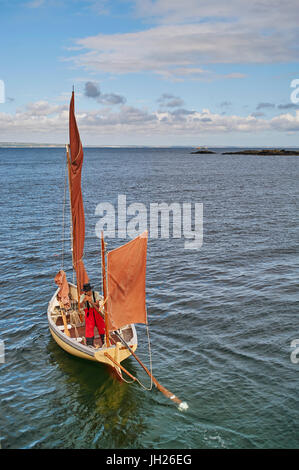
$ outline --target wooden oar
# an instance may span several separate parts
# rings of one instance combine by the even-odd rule
[[[182,402],[181,400],[168,390],[159,383],[142,362],[126,342],[117,332],[114,332],[114,333],[126,347],[131,353],[132,355],[138,362],[143,368],[145,371],[151,378],[155,385],[158,389],[160,391],[168,398],[179,405],[179,409],[183,410],[188,408],[188,406],[186,402]]]
[[[101,235],[101,247],[102,267],[102,275],[103,291],[103,295],[106,300],[107,300],[107,286],[106,271],[105,250],[104,234],[102,230]],[[103,306],[105,306],[104,309],[105,332],[105,337],[107,346],[109,347],[110,345],[109,333],[108,320],[108,315],[106,302],[104,302]]]
[[[109,353],[105,352],[104,351],[104,355],[108,358],[118,367],[126,373],[129,377],[133,379],[133,381],[136,381],[137,379],[119,363],[113,359],[113,358]]]
[[[66,335],[70,337],[70,333],[68,329],[66,317],[65,313],[65,309],[62,303],[62,302],[59,301],[61,313],[63,321],[64,327],[64,331]]]
[[[114,333],[120,340],[138,362],[143,368],[145,371],[151,378],[155,385],[158,389],[160,391],[168,398],[179,405],[179,410],[184,410],[188,408],[188,404],[186,402],[182,402],[181,400],[168,390],[160,384],[138,357],[122,337],[115,331],[114,332]],[[97,312],[103,317],[103,315],[97,308],[93,302],[90,302]]]

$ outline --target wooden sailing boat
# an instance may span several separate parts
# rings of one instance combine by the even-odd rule
[[[69,130],[70,144],[67,148],[67,158],[72,226],[72,256],[73,268],[76,274],[77,285],[67,282],[65,272],[61,269],[54,279],[59,286],[49,303],[47,316],[51,334],[58,345],[70,354],[82,358],[107,364],[117,370],[118,374],[122,377],[122,371],[138,382],[120,363],[132,355],[150,376],[156,387],[172,400],[181,405],[185,406],[176,396],[160,385],[136,355],[137,343],[136,323],[147,324],[147,318],[145,292],[147,239],[147,231],[124,245],[111,251],[106,254],[103,233],[101,239],[102,272],[103,294],[98,305],[91,302],[92,306],[102,315],[105,321],[105,341],[102,342],[99,335],[95,335],[95,342],[94,346],[87,345],[85,339],[85,320],[84,311],[81,307],[81,296],[83,285],[89,281],[83,260],[85,232],[85,222],[83,202],[81,187],[81,174],[83,162],[83,151],[74,111],[74,90],[70,101],[69,120]]]
[[[74,113],[74,91],[70,103],[69,121],[70,149],[67,145],[67,157],[72,223],[72,244],[73,266],[76,273],[77,286],[72,283],[66,283],[64,272],[60,272],[57,278],[59,286],[49,303],[48,310],[48,320],[51,333],[58,345],[71,354],[86,359],[106,363],[115,367],[109,356],[118,364],[132,354],[126,346],[121,344],[121,339],[125,340],[134,352],[137,347],[137,335],[134,323],[146,323],[145,292],[145,274],[147,235],[146,233],[125,245],[107,254],[110,272],[106,273],[106,256],[104,239],[102,234],[101,246],[103,291],[101,312],[105,318],[106,329],[105,338],[105,345],[101,344],[99,334],[95,336],[95,347],[85,345],[85,327],[84,312],[81,308],[80,299],[83,286],[89,280],[83,261],[85,226],[83,202],[81,188],[81,174],[83,162],[83,150]],[[131,257],[131,269],[129,274],[126,269],[125,265]],[[107,295],[107,286],[111,291],[108,299]],[[128,273],[131,277],[128,285]],[[64,296],[60,293],[64,289]]]

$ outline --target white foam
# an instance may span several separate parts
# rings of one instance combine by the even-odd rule
[[[189,407],[187,403],[188,402],[181,402],[178,408],[181,412],[182,411],[187,410]]]

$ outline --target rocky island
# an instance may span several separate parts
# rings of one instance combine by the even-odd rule
[[[284,155],[299,155],[299,150],[295,150],[275,149],[251,149],[253,150],[247,149],[249,150],[242,150],[230,152],[225,152],[221,154],[226,155],[231,155],[235,154],[242,155]]]
[[[193,154],[214,154],[217,153],[206,148],[200,148],[200,147],[190,153]]]

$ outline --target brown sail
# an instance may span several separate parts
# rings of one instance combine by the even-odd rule
[[[70,308],[69,287],[64,270],[60,270],[55,277],[54,281],[59,287],[60,288],[58,294],[57,293],[57,298],[66,309]]]
[[[147,235],[147,231],[126,244],[109,252],[107,256],[108,305],[108,324],[109,332],[121,328],[126,325],[134,323],[140,323],[147,324],[146,302],[145,293],[146,271]]]
[[[69,113],[69,127],[70,149],[71,156],[69,164],[69,176],[71,204],[73,237],[73,263],[76,274],[78,291],[80,292],[84,283],[88,282],[88,278],[82,258],[83,258],[85,235],[85,222],[83,202],[81,187],[81,177],[83,161],[83,149],[78,129],[74,111],[74,92],[72,92]]]

